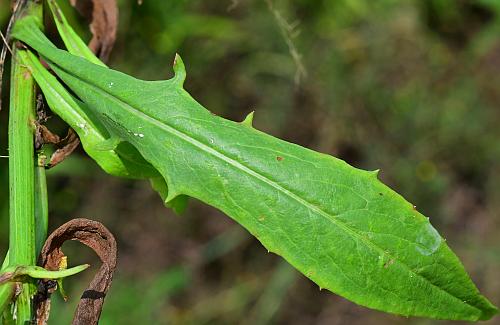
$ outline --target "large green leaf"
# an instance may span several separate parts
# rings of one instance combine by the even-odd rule
[[[362,305],[396,314],[467,320],[488,319],[498,311],[487,299],[480,295],[459,261],[426,217],[414,209],[413,205],[378,180],[377,173],[354,168],[343,161],[270,136],[253,128],[251,118],[239,123],[216,116],[197,103],[182,87],[185,76],[183,62],[177,56],[174,65],[175,77],[166,81],[143,81],[95,64],[55,48],[29,20],[20,20],[12,34],[39,52],[63,81],[85,104],[81,109],[86,109],[102,123],[110,134],[135,147],[145,159],[161,173],[168,186],[167,202],[180,195],[188,195],[218,208],[238,222],[259,239],[268,250],[280,255],[317,284]]]

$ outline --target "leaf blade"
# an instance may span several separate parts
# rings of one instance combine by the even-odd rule
[[[101,68],[45,44],[40,36],[32,37],[30,32],[15,34],[46,56],[59,76],[104,122],[111,131],[132,144],[164,177],[169,187],[168,201],[179,195],[188,195],[199,199],[223,211],[244,226],[270,250],[279,254],[303,273],[321,286],[368,307],[399,314],[465,320],[487,319],[496,313],[496,308],[478,292],[457,258],[425,217],[413,209],[412,205],[377,179],[376,173],[356,169],[338,159],[275,138],[245,125],[214,116],[183,90],[175,77],[169,81],[145,82],[112,70]],[[182,81],[183,72],[177,65]]]

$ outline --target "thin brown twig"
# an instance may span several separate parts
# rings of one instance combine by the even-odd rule
[[[7,39],[1,31],[0,32],[0,37],[2,38],[3,44],[2,52],[6,51],[3,49],[6,49],[12,56],[13,54],[13,52],[11,48],[8,43]],[[3,65],[3,62],[2,63]]]
[[[0,30],[0,35],[3,41],[3,44],[2,49],[0,53],[0,112],[2,109],[2,93],[3,77],[4,65],[6,57],[7,52],[7,48],[13,57],[12,50],[8,44],[8,41],[1,32]]]

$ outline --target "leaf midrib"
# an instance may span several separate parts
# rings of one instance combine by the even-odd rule
[[[110,94],[101,88],[86,81],[74,75],[63,67],[59,66],[64,71],[87,85],[102,95],[116,102],[126,110],[142,119],[143,119],[175,136],[208,153],[217,158],[226,162],[232,166],[256,178],[270,186],[282,192],[294,200],[327,219],[340,229],[383,255],[387,255],[397,263],[401,265],[410,273],[422,279],[427,283],[448,295],[458,302],[477,310],[481,316],[483,314],[481,309],[466,302],[444,289],[436,285],[420,274],[411,269],[407,264],[403,263],[392,255],[387,253],[385,250],[361,235],[342,222],[334,219],[335,216],[326,212],[265,176],[260,174],[252,169],[218,151],[183,132],[176,129],[165,122],[161,121],[126,102],[120,98]]]

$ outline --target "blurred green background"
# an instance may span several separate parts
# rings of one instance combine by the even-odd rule
[[[370,170],[381,168],[381,179],[416,205],[428,217],[461,259],[480,290],[495,304],[500,305],[500,1],[434,0],[395,1],[325,0],[268,1],[264,0],[170,1],[160,0],[124,1],[120,2],[119,34],[109,64],[114,68],[144,79],[163,79],[172,76],[171,65],[175,52],[179,52],[186,63],[188,76],[185,88],[206,107],[222,116],[238,121],[255,109],[255,127],[276,136],[342,158],[354,166]],[[50,230],[74,217],[87,217],[102,221],[116,236],[119,248],[118,270],[104,309],[100,324],[450,324],[454,323],[394,316],[364,308],[322,290],[265,249],[233,221],[216,210],[192,200],[186,213],[178,217],[165,207],[147,183],[113,178],[105,174],[80,150],[61,165],[49,171]],[[66,304],[56,295],[51,315],[52,324],[68,324],[79,296],[99,264],[93,253],[73,243],[64,245],[71,265],[91,261],[93,269],[65,282],[71,300]],[[7,159],[0,158],[0,253],[5,252],[8,239],[8,188]],[[4,108],[0,113],[0,155],[7,155],[7,99],[4,91]],[[77,30],[88,39],[90,35],[85,21],[60,1]],[[9,0],[0,0],[0,24],[4,31],[9,13]],[[54,116],[48,124],[62,136],[66,126]],[[498,317],[484,324],[499,324]],[[53,25],[47,31],[55,36]]]

